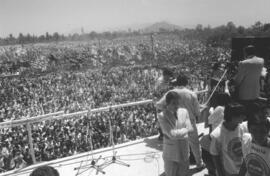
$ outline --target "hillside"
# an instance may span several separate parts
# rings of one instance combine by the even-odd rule
[[[163,29],[169,31],[180,30],[184,29],[183,28],[177,25],[171,24],[165,21],[161,21],[163,22],[158,22],[146,27],[142,29],[142,32],[148,33],[151,32],[158,32]]]

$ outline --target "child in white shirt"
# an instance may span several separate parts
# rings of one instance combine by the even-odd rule
[[[241,147],[241,140],[243,135],[247,130],[246,125],[241,124],[245,118],[245,107],[237,103],[231,103],[225,107],[224,116],[224,122],[221,124],[210,134],[211,138],[210,152],[214,161],[218,176],[228,176],[237,175],[239,171],[243,158]]]

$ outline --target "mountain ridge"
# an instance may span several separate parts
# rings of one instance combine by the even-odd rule
[[[146,27],[140,30],[143,30],[141,31],[146,33],[153,32],[159,32],[163,30],[170,31],[179,30],[183,30],[183,28],[177,25],[173,24],[170,23],[165,21],[160,21],[162,22],[157,22]]]
[[[71,30],[70,31],[69,33],[73,34],[76,33],[81,33],[81,29],[84,28],[84,32],[87,33],[93,31],[100,33],[98,32],[104,32],[108,31],[112,32],[117,31],[130,31],[128,30],[135,31],[141,31],[142,33],[146,33],[159,32],[163,30],[170,31],[179,30],[183,30],[184,28],[185,27],[181,27],[175,24],[170,23],[166,21],[159,21],[161,22],[149,23],[139,23],[127,25],[116,27],[108,27],[104,29],[102,29],[90,30],[90,27],[78,27]]]

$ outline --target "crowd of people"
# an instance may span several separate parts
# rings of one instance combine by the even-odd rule
[[[85,115],[80,118],[75,118],[71,120],[60,120],[41,122],[32,125],[32,133],[35,155],[37,162],[46,161],[73,155],[77,153],[90,151],[90,134],[91,136],[93,145],[93,149],[97,149],[111,146],[110,137],[110,131],[109,120],[111,120],[114,144],[118,144],[137,139],[150,136],[157,134],[157,130],[155,120],[155,111],[151,104],[137,107],[129,107],[111,110],[107,112],[101,112]],[[3,169],[8,170],[15,167],[16,162],[20,162],[24,161],[26,165],[32,164],[32,160],[29,147],[28,134],[26,128],[22,126],[23,127],[16,127],[9,129],[4,129],[1,131],[2,137],[1,135],[2,165]],[[16,167],[20,167],[22,165],[16,165]]]
[[[43,71],[53,69],[53,67],[64,69],[79,67],[96,68],[108,68],[121,65],[123,66],[138,65],[138,64],[145,65],[159,65],[163,66],[172,65],[182,65],[184,69],[190,69],[197,76],[205,77],[205,74],[210,70],[206,69],[214,62],[224,60],[228,60],[230,56],[230,49],[224,48],[214,48],[196,40],[184,40],[172,34],[167,35],[155,35],[153,43],[150,39],[150,36],[142,36],[123,38],[111,40],[103,40],[84,42],[64,42],[45,44],[40,44],[20,46],[4,46],[0,48],[0,73],[5,74],[17,72],[23,72],[24,70],[36,68],[43,68]],[[200,70],[195,69],[193,66],[199,64],[203,66]]]
[[[5,121],[21,119],[59,111],[69,113],[111,105],[161,97],[162,93],[154,88],[156,81],[161,74],[161,67],[170,67],[175,77],[181,73],[190,74],[190,88],[195,91],[207,88],[211,65],[214,62],[224,63],[229,56],[229,50],[225,49],[208,47],[197,41],[179,41],[172,37],[160,38],[156,37],[155,45],[156,55],[151,62],[151,44],[145,36],[141,39],[128,39],[109,41],[102,41],[98,44],[88,43],[76,44],[72,43],[44,44],[23,47],[19,46],[1,49],[1,62],[8,61],[8,63],[1,65],[0,120]],[[112,110],[108,112],[101,112],[68,120],[60,120],[37,123],[32,125],[33,140],[35,153],[37,161],[46,161],[71,155],[82,152],[89,151],[89,129],[92,129],[93,143],[94,149],[110,146],[108,126],[108,118],[112,120],[115,144],[157,134],[158,131],[154,104],[149,104]],[[9,170],[15,167],[32,164],[26,127],[24,126],[7,129],[1,129],[1,153],[0,166],[5,170]],[[36,60],[30,64],[30,69],[40,62],[44,63],[44,59],[38,59],[40,55],[44,55],[48,58],[53,57],[57,63],[52,66],[48,64],[45,69],[41,69],[40,72],[53,67],[58,69],[39,76],[23,74],[24,68],[12,70],[9,64],[20,61]],[[75,70],[64,69],[67,65],[71,66],[71,63],[81,63],[80,68]],[[15,72],[20,73],[12,77],[6,76]],[[84,63],[92,65],[85,70]],[[201,103],[206,100],[202,97],[198,97]],[[155,62],[160,64],[153,66]],[[120,59],[118,63],[116,58]]]

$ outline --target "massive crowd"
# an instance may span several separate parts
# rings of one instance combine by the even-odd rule
[[[0,57],[2,64],[1,68],[0,121],[5,121],[23,118],[60,111],[68,113],[111,105],[160,97],[160,92],[155,90],[155,82],[161,74],[161,67],[170,67],[176,76],[183,72],[190,76],[190,88],[194,90],[201,90],[207,87],[211,64],[218,61],[222,64],[229,58],[229,49],[208,47],[197,41],[179,41],[172,37],[160,38],[156,37],[155,46],[156,55],[151,60],[151,44],[146,37],[136,39],[129,39],[109,41],[102,41],[98,44],[92,43],[76,43],[44,44],[29,46],[4,47],[1,51]],[[90,150],[89,141],[89,129],[92,129],[94,149],[110,146],[109,137],[108,118],[112,119],[114,138],[114,143],[120,143],[139,138],[157,134],[157,128],[154,105],[150,104],[112,110],[107,112],[94,113],[90,116],[85,116],[68,120],[57,120],[33,124],[32,129],[35,155],[38,161],[45,161],[63,157]],[[8,171],[16,166],[11,163],[15,161],[17,167],[24,164],[29,166],[32,162],[29,149],[26,127],[22,126],[1,130],[0,141],[1,156],[0,167]],[[58,69],[51,72],[39,76],[23,74],[24,70],[31,69],[37,65],[47,67],[40,71],[49,70],[53,67]],[[32,59],[36,61],[31,62],[30,68],[20,68],[14,69],[11,65],[19,60],[27,61]],[[38,59],[40,55],[53,56],[57,64],[51,65],[43,59]],[[66,68],[75,63],[80,63],[79,68],[75,71]],[[19,72],[19,75],[11,78],[5,75]],[[90,67],[84,69],[85,64]],[[205,100],[200,96],[201,102]]]

